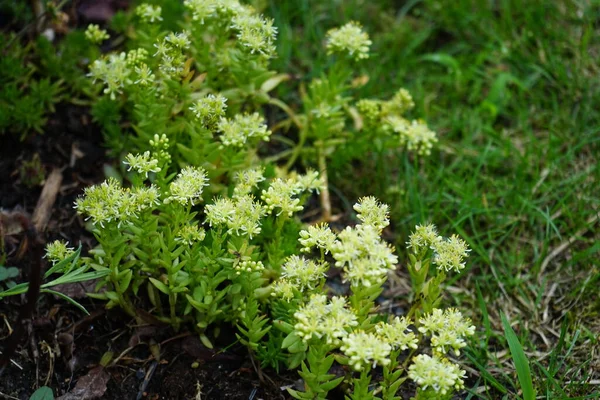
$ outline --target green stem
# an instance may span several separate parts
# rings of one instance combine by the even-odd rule
[[[291,168],[296,161],[300,155],[306,142],[308,135],[308,129],[300,129],[299,134],[299,141],[297,145],[293,148],[292,153],[288,161],[284,167],[284,170],[287,171]]]
[[[129,315],[137,319],[138,317],[132,304],[128,297],[124,295],[121,291],[119,283],[117,279],[111,279],[118,297],[120,305],[125,312]]]

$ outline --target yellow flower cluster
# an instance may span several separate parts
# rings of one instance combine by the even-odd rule
[[[54,264],[64,260],[70,256],[74,253],[74,249],[72,247],[68,247],[68,242],[61,241],[56,239],[54,242],[47,244],[45,250],[46,252],[45,257]]]
[[[110,37],[106,30],[100,29],[98,25],[94,24],[89,24],[85,32],[86,39],[93,43],[97,44],[102,42]]]
[[[317,263],[298,256],[294,255],[289,257],[282,266],[281,280],[287,280],[292,284],[300,291],[309,290],[313,290],[324,277],[328,268],[328,264]]]
[[[147,3],[142,3],[135,9],[136,15],[140,17],[143,21],[153,23],[158,21],[162,21],[161,12],[162,10],[160,6],[153,6]]]
[[[75,203],[75,207],[78,213],[87,215],[87,219],[91,219],[93,223],[104,227],[105,223],[117,222],[119,227],[124,222],[136,217],[139,212],[146,210],[160,203],[160,194],[155,186],[135,188],[131,189],[122,187],[115,178],[110,178],[101,184],[88,187],[84,190],[84,196],[77,199]]]
[[[336,53],[347,55],[356,60],[365,59],[369,57],[369,48],[372,43],[367,33],[362,30],[362,27],[358,22],[352,21],[340,27],[332,29],[327,32],[327,41],[326,46],[329,54]]]
[[[348,330],[357,325],[357,318],[355,314],[346,307],[346,303],[344,297],[333,297],[328,303],[326,295],[316,294],[311,296],[310,300],[293,315],[297,322],[294,327],[297,335],[306,343],[313,339],[322,339],[331,345],[339,345],[342,339],[348,335]]]
[[[452,392],[455,389],[460,389],[464,388],[465,371],[460,369],[460,367],[444,358],[432,357],[424,353],[413,358],[413,363],[410,365],[408,374],[409,378],[415,382],[422,391],[432,391],[440,395],[445,395]]]
[[[333,257],[336,261],[335,265],[340,268],[343,268],[345,281],[350,281],[352,285],[358,285],[364,287],[368,287],[383,283],[387,277],[387,273],[394,270],[399,259],[393,254],[394,248],[390,246],[381,239],[379,232],[376,228],[370,225],[358,225],[354,228],[348,227],[338,234],[338,239],[330,248]]]
[[[222,133],[220,139],[224,146],[242,147],[251,139],[255,138],[259,140],[268,141],[271,134],[271,132],[267,127],[262,116],[256,112],[252,114],[238,114],[232,119],[222,117],[217,126],[218,130]]]
[[[415,231],[411,234],[407,243],[407,247],[417,255],[421,255],[429,249],[433,250],[433,257],[432,261],[440,269],[447,271],[453,270],[458,272],[466,266],[464,260],[469,254],[470,250],[466,242],[458,237],[457,235],[453,235],[449,238],[444,238],[438,234],[434,225],[430,224],[426,225],[417,225]]]
[[[299,231],[299,241],[303,247],[300,251],[304,252],[309,252],[314,247],[321,249],[327,254],[337,238],[335,234],[334,234],[326,223],[323,223],[311,226],[308,226],[306,230]]]
[[[261,232],[261,219],[265,214],[265,208],[250,195],[237,196],[233,199],[227,198],[222,198],[216,199],[214,203],[206,206],[206,220],[210,226],[226,225],[228,229],[229,234],[235,233],[237,235],[246,235],[250,238],[252,238]]]
[[[201,197],[204,187],[208,185],[208,179],[206,172],[203,168],[191,167],[189,166],[182,169],[175,179],[170,185],[170,197],[165,199],[165,203],[175,201],[184,205],[190,204],[194,205]]]
[[[367,333],[360,331],[350,333],[350,334],[342,339],[343,344],[340,349],[349,359],[349,363],[355,370],[360,371],[367,365],[372,364],[373,368],[377,365],[388,365],[390,362],[389,356],[392,348],[388,342],[379,336],[372,333]]]
[[[140,174],[144,175],[147,179],[150,172],[156,173],[161,171],[161,169],[158,165],[158,160],[152,157],[149,151],[147,151],[142,154],[132,155],[134,154],[129,153],[126,157],[124,164],[129,165],[128,171],[135,170]]]
[[[190,246],[197,242],[201,242],[205,239],[206,233],[204,229],[196,225],[188,224],[181,227],[177,232],[176,236],[175,241],[188,244]]]
[[[189,108],[200,122],[203,125],[209,129],[211,129],[215,127],[221,118],[225,116],[225,112],[227,107],[226,103],[227,99],[223,96],[219,94],[215,95],[209,93],[207,96],[197,101]]]
[[[368,225],[373,227],[380,231],[384,228],[389,225],[389,208],[387,204],[380,203],[373,195],[359,199],[358,203],[354,205],[354,210],[358,213],[357,217],[364,225]]]
[[[413,324],[409,318],[403,317],[396,317],[389,323],[379,322],[375,327],[376,333],[389,344],[396,349],[406,350],[407,348],[416,349],[418,344],[418,339],[415,334],[410,330],[409,325]]]
[[[450,348],[453,349],[456,356],[460,355],[460,349],[466,346],[464,337],[473,335],[475,331],[475,327],[468,318],[464,318],[461,312],[453,308],[445,310],[435,309],[430,313],[419,319],[419,331],[424,334],[429,334],[431,337],[431,344],[436,354],[444,355],[448,352]]]

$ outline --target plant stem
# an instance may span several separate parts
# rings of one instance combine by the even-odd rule
[[[292,153],[288,161],[284,167],[287,172],[293,165],[296,161],[300,155],[306,142],[308,134],[307,129],[300,129],[299,134],[299,140],[296,146],[293,148]]]
[[[320,199],[321,205],[323,212],[322,217],[323,221],[327,222],[331,220],[332,215],[331,208],[330,194],[328,186],[328,178],[326,160],[325,149],[322,141],[314,144],[317,146],[318,162],[319,173],[321,174],[321,178],[323,182],[323,186],[320,193]]]

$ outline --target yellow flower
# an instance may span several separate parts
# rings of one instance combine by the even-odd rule
[[[390,345],[380,337],[372,333],[367,333],[361,331],[351,333],[342,339],[343,344],[340,349],[349,357],[349,363],[355,370],[360,371],[366,366],[371,364],[374,368],[377,364],[386,365],[390,363],[389,355],[392,349]]]
[[[361,25],[354,21],[352,21],[339,28],[332,29],[327,32],[327,41],[326,46],[329,54],[336,53],[344,54],[348,55],[356,60],[365,59],[369,57],[369,48],[372,43],[368,34],[363,31]]]

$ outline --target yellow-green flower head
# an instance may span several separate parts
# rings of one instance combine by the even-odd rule
[[[356,317],[353,311],[346,308],[346,299],[342,297],[333,297],[330,301],[328,308],[328,313],[327,317],[323,319],[321,329],[327,344],[337,346],[341,346],[341,339],[346,336],[348,327],[353,327],[358,324]]]
[[[229,234],[244,235],[248,235],[250,239],[261,232],[261,219],[265,214],[264,207],[250,195],[236,197],[234,200],[227,198],[216,199],[213,204],[206,206],[206,221],[211,227],[216,226],[223,225],[227,226]]]
[[[382,104],[382,111],[384,115],[392,115],[401,116],[405,113],[413,108],[415,104],[411,95],[406,89],[402,88],[392,97],[392,99]]]
[[[281,210],[276,215],[280,215],[283,213],[290,217],[296,212],[300,211],[304,208],[300,204],[300,199],[293,197],[299,192],[295,182],[291,179],[285,180],[278,178],[271,182],[270,186],[267,190],[263,190],[261,198],[266,204],[266,208],[269,213],[278,208]]]
[[[336,240],[336,235],[334,234],[326,223],[323,223],[311,226],[308,226],[307,230],[303,230],[299,232],[299,242],[304,247],[300,250],[303,252],[310,252],[312,247],[316,247],[323,250],[327,253]]]
[[[57,240],[53,242],[48,244],[47,243],[45,250],[46,252],[45,257],[54,264],[64,260],[70,256],[74,253],[74,248],[67,246],[68,242]]]
[[[245,145],[249,140],[254,138],[265,141],[268,141],[271,134],[271,130],[268,130],[263,118],[257,113],[251,114],[236,114],[233,119],[221,118],[218,124],[218,130],[222,133],[221,138],[221,142],[226,146],[231,146],[240,147]]]
[[[208,185],[208,178],[206,172],[203,168],[187,166],[181,171],[170,185],[170,192],[171,196],[166,199],[165,203],[175,201],[183,205],[189,204],[194,205],[201,197],[204,187]]]
[[[155,76],[151,69],[149,68],[147,64],[143,63],[133,69],[138,78],[133,83],[143,86],[148,86],[152,85],[155,81]]]
[[[367,33],[362,30],[362,26],[356,22],[352,21],[341,27],[329,30],[327,34],[327,41],[326,46],[329,54],[338,53],[349,56],[357,60],[369,58],[369,48],[372,43]]]
[[[296,186],[297,192],[312,192],[314,191],[318,193],[323,187],[324,183],[317,171],[308,168],[305,174],[290,174],[290,179],[294,180]]]
[[[154,185],[147,187],[138,187],[134,188],[130,191],[130,195],[135,205],[137,212],[142,211],[147,208],[155,206],[160,204],[160,194],[157,187]]]
[[[378,125],[381,117],[381,103],[379,100],[365,99],[360,99],[356,104],[357,109],[362,116],[365,127],[369,129],[374,127]]]
[[[264,168],[260,167],[258,168],[253,168],[245,170],[240,172],[236,172],[235,177],[235,181],[236,183],[234,189],[233,197],[237,197],[244,196],[251,193],[253,189],[257,187],[259,183],[265,181],[264,172]]]
[[[469,318],[464,318],[460,312],[453,308],[443,311],[439,309],[435,309],[430,313],[419,319],[419,326],[418,330],[422,333],[431,335],[431,344],[437,354],[446,354],[451,347],[457,356],[460,354],[460,349],[466,346],[465,337],[474,335],[475,328]]]
[[[99,25],[93,24],[89,24],[85,32],[86,39],[92,43],[97,44],[102,42],[110,37],[106,30],[99,29]]]
[[[240,14],[250,14],[255,13],[253,6],[241,4],[238,0],[218,0],[216,6],[216,10],[218,15],[222,18],[228,18],[230,19]]]
[[[465,371],[461,370],[458,365],[451,363],[446,359],[434,357],[425,354],[421,354],[413,358],[413,364],[410,365],[408,374],[409,378],[415,382],[419,386],[419,390],[425,391],[425,395],[433,392],[443,395],[446,395],[453,392],[453,390],[464,388]]]
[[[189,108],[200,122],[203,125],[210,129],[214,128],[222,117],[224,117],[227,107],[226,103],[227,99],[223,96],[219,94],[215,95],[209,93],[207,96],[197,101]]]
[[[406,130],[402,132],[396,132],[400,133],[400,146],[406,146],[407,150],[411,151],[415,151],[420,155],[430,155],[433,144],[438,142],[436,133],[429,129],[429,127],[422,120],[413,120]]]
[[[358,203],[354,205],[354,210],[358,213],[357,217],[365,225],[369,225],[380,231],[389,225],[389,209],[388,205],[381,203],[373,196],[370,196],[359,199]]]
[[[189,37],[189,33],[184,31],[184,32],[175,33],[173,32],[169,33],[165,38],[165,41],[170,43],[173,46],[180,49],[188,49],[191,43]]]
[[[131,84],[129,77],[132,72],[127,61],[125,51],[118,54],[111,54],[106,57],[101,58],[94,61],[91,66],[89,76],[91,76],[94,82],[98,80],[102,81],[105,85],[104,93],[110,95],[111,99],[115,99],[115,94],[120,93],[125,86]]]
[[[382,284],[387,277],[387,273],[394,270],[399,259],[393,253],[395,249],[381,240],[379,233],[374,227],[367,225],[357,225],[354,229],[349,227],[338,234],[338,239],[330,248],[333,257],[336,261],[335,265],[340,268],[343,268],[344,276],[344,281],[350,281],[352,285],[361,285],[365,287]]]
[[[186,224],[179,229],[176,234],[175,241],[181,243],[185,243],[191,246],[197,242],[201,242],[206,238],[206,233],[204,229],[196,225]]]
[[[265,209],[260,203],[256,201],[252,195],[242,196],[236,197],[234,201],[234,211],[231,215],[230,213],[227,221],[228,233],[231,234],[234,232],[238,235],[247,235],[250,239],[261,233],[261,219],[265,214]]]
[[[265,270],[264,264],[260,261],[243,260],[236,264],[234,268],[237,275],[241,275],[242,273],[246,273],[259,272]]]
[[[135,10],[136,15],[142,19],[143,21],[153,23],[158,21],[162,21],[161,12],[162,10],[160,6],[153,6],[147,3],[143,3],[138,6]]]
[[[75,203],[75,207],[78,213],[88,215],[86,219],[91,219],[93,223],[104,227],[104,224],[116,221],[119,227],[122,222],[129,220],[136,217],[138,212],[143,211],[156,205],[160,196],[156,187],[152,186],[147,188],[137,188],[133,192],[129,189],[122,188],[118,181],[114,178],[110,178],[101,184],[88,187],[84,190],[84,196],[77,199]]]
[[[187,57],[184,52],[189,48],[190,44],[189,34],[186,32],[175,33],[171,32],[162,40],[155,44],[156,52],[153,56],[158,56],[160,60],[159,67],[160,72],[165,75],[174,79],[180,77],[184,74]]]
[[[419,254],[427,249],[433,248],[434,245],[442,239],[442,237],[438,235],[435,225],[431,224],[425,225],[417,225],[414,232],[410,235],[409,240],[406,244],[408,249],[413,251],[414,254]]]
[[[396,317],[389,323],[379,322],[375,327],[377,335],[395,349],[405,350],[409,348],[413,349],[417,349],[418,345],[418,340],[415,334],[410,330],[409,325],[413,323],[409,318],[401,317]]]
[[[321,281],[326,276],[326,272],[328,268],[327,264],[317,263],[311,260],[307,260],[303,257],[292,255],[285,262],[282,266],[282,271],[281,276],[286,280],[294,284],[300,291],[309,290],[313,290]]]
[[[392,347],[380,337],[372,333],[367,333],[359,331],[351,333],[342,339],[341,351],[349,358],[349,364],[357,371],[363,370],[365,366],[372,365],[373,369],[377,364],[387,366],[390,362],[389,357]]]
[[[147,60],[148,56],[149,55],[147,50],[143,48],[139,48],[128,51],[127,56],[126,55],[127,62],[130,67],[133,66],[133,67],[141,65]]]
[[[201,23],[199,24],[204,24],[206,19],[214,15],[218,1],[214,0],[184,0],[184,6],[190,10],[192,14],[192,19]]]
[[[257,53],[271,58],[275,53],[275,42],[277,34],[277,29],[273,24],[273,20],[265,18],[261,15],[244,13],[240,13],[232,19],[232,28],[238,31],[237,37],[241,46],[248,49],[252,55]]]
[[[147,151],[142,154],[132,155],[134,154],[129,153],[126,157],[125,161],[122,162],[127,165],[129,164],[128,171],[135,170],[140,174],[144,175],[147,179],[150,172],[156,173],[161,171],[161,169],[158,165],[158,159],[152,158],[150,153],[151,152]]]
[[[437,265],[438,269],[442,269],[446,271],[455,270],[453,271],[460,272],[465,266],[464,260],[469,254],[470,250],[466,242],[454,234],[449,238],[443,239],[436,242],[432,245],[434,252],[434,254],[432,262]]]
[[[294,297],[294,292],[296,289],[295,285],[288,281],[284,279],[280,279],[273,283],[271,287],[272,289],[271,296],[281,299],[289,303]]]
[[[406,136],[407,133],[411,126],[411,122],[405,118],[397,115],[391,115],[384,118],[383,123],[383,129],[387,132],[392,131],[399,134],[401,138]]]
[[[206,221],[210,227],[222,225],[227,225],[231,217],[235,212],[235,205],[231,199],[227,198],[217,198],[213,203],[205,207]]]
[[[161,163],[169,163],[171,159],[171,156],[169,152],[169,141],[168,137],[164,134],[161,135],[155,134],[153,139],[149,140],[149,144],[153,150],[152,152],[155,158],[159,159]]]
[[[358,324],[356,315],[346,307],[345,300],[343,297],[333,297],[328,304],[326,296],[321,294],[313,294],[307,303],[298,310],[294,315],[297,322],[294,327],[297,335],[306,343],[313,339],[323,339],[330,344],[338,345],[341,339],[348,334],[347,329],[350,329]]]

